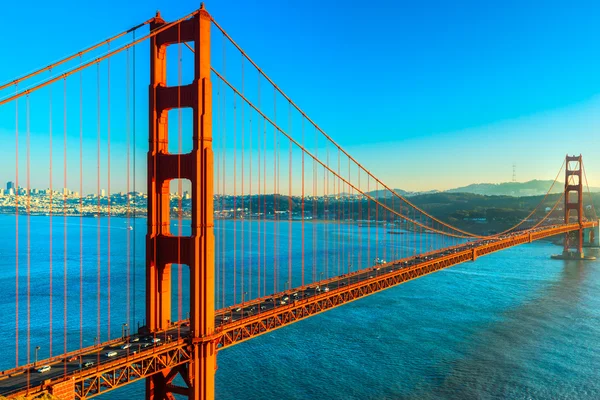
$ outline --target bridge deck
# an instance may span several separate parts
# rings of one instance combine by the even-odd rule
[[[540,228],[533,231],[519,232],[493,239],[467,243],[380,265],[250,301],[217,311],[215,321],[216,331],[214,335],[204,340],[214,340],[220,350],[325,311],[413,279],[507,248],[578,229],[578,223]],[[36,366],[53,365],[53,369],[44,373],[37,373],[31,364],[0,373],[0,395],[15,395],[40,393],[57,384],[72,380],[77,399],[89,398],[189,361],[189,330],[186,321],[181,321],[166,331],[156,332],[151,337],[130,336],[48,359],[39,361]],[[596,222],[585,222],[584,228],[595,226]],[[123,343],[130,343],[131,347],[122,350]],[[116,355],[107,357],[108,351],[115,351]],[[153,344],[152,339],[161,339]],[[86,367],[86,363],[94,363]]]

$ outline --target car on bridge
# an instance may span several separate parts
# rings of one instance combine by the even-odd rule
[[[94,362],[90,361],[88,361],[84,363],[83,366],[84,367],[90,367],[94,365]]]
[[[40,374],[41,373],[47,372],[51,370],[51,366],[47,365],[41,367],[37,370]]]
[[[113,357],[117,355],[118,353],[115,351],[109,351],[105,354],[107,358],[108,357]]]

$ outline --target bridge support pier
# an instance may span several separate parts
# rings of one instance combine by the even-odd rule
[[[584,229],[584,233],[583,235],[584,239],[584,243],[583,247],[596,248],[600,247],[600,222],[599,225],[589,228]]]
[[[214,400],[214,379],[216,360],[216,349],[212,336],[214,332],[214,238],[212,122],[212,91],[210,77],[210,38],[211,18],[202,5],[200,11],[193,17],[168,28],[151,38],[149,109],[150,113],[148,167],[148,217],[146,286],[146,330],[150,333],[168,329],[171,322],[171,263],[187,265],[190,269],[190,303],[189,364],[155,374],[146,380],[146,400],[174,399],[173,394],[183,395],[194,400]],[[173,236],[170,230],[170,202],[169,193],[170,181],[175,179],[188,179],[191,185],[191,235],[186,237]],[[170,44],[194,42],[194,79],[191,84],[180,86],[167,86],[166,81],[167,60],[166,49]],[[193,145],[190,154],[173,154],[168,152],[168,110],[185,107],[193,109]],[[165,25],[165,21],[157,14],[149,29],[154,30]],[[179,374],[187,386],[181,387],[171,384]]]
[[[74,379],[70,379],[53,385],[52,386],[49,391],[50,394],[62,400],[76,400],[75,390],[75,386]]]

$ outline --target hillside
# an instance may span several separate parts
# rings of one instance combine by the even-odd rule
[[[435,190],[422,192],[414,192],[401,189],[394,189],[395,192],[403,196],[408,197],[438,193],[467,193],[490,196],[500,196],[523,197],[545,195],[552,184],[552,180],[532,180],[527,182],[508,182],[495,184],[493,183],[479,183],[451,189],[444,191]],[[376,198],[387,199],[393,196],[388,190],[375,190],[367,193]],[[557,182],[552,189],[552,193],[562,193],[564,185],[564,182]],[[594,187],[590,187],[590,192],[600,192],[600,188]]]
[[[496,184],[488,183],[473,184],[466,186],[447,190],[448,193],[468,193],[492,196],[512,196],[516,197],[531,196],[545,195],[552,184],[553,181],[547,180],[533,180],[526,182],[508,182]],[[552,193],[559,193],[563,191],[564,183],[557,182],[552,189]],[[590,191],[595,192],[600,191],[600,188],[590,188]]]

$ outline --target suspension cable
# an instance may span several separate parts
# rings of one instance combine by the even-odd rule
[[[146,40],[151,38],[183,21],[195,16],[199,13],[199,9],[185,16],[170,23],[165,24],[139,39],[133,41],[120,47],[92,60],[54,77],[19,92],[0,101],[0,106],[21,97],[34,92],[55,82],[68,77],[91,66],[99,63]]]
[[[406,203],[410,207],[418,211],[427,217],[441,225],[453,231],[458,232],[465,236],[475,238],[482,239],[493,238],[513,230],[522,225],[530,216],[534,214],[551,191],[558,178],[559,173],[542,201],[531,211],[530,215],[522,220],[516,225],[499,234],[491,235],[479,235],[468,232],[455,227],[440,220],[418,207],[383,183],[347,152],[312,120],[308,116],[305,112],[284,93],[282,89],[274,83],[271,79],[247,54],[227,33],[214,19],[211,20],[214,24],[223,34],[257,70],[295,109],[335,146],[346,156],[371,177],[380,185],[395,196]],[[186,45],[192,52],[194,50],[186,43]],[[426,227],[423,227],[427,230],[433,230]],[[210,68],[215,72],[215,68]]]
[[[412,223],[425,229],[429,229],[421,223],[400,214],[386,205],[381,203],[377,199],[360,189],[338,174],[324,162],[320,160],[307,149],[294,139],[278,125],[261,111],[251,102],[244,96],[228,81],[219,73],[215,69],[211,67],[211,70],[244,101],[256,111],[278,131],[288,138],[293,143],[308,155],[324,167],[328,171],[339,179],[353,188],[370,200],[403,219],[407,220]],[[430,229],[441,234],[462,238],[473,238],[467,236],[448,233],[434,229]]]
[[[155,18],[152,18],[127,30],[122,32],[83,50],[47,66],[13,80],[4,84],[0,85],[0,91],[12,85],[15,85],[21,82],[29,79],[39,74],[53,69],[60,65],[61,65],[78,57],[81,58],[81,56],[102,46],[110,43],[152,22]]]

